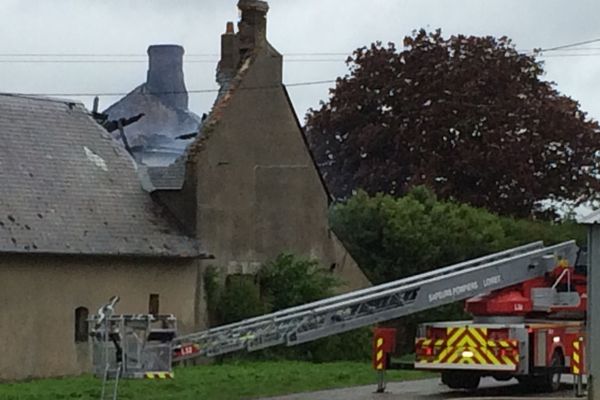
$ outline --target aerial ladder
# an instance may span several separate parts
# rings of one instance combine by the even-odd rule
[[[198,357],[211,357],[238,351],[254,351],[278,345],[292,346],[419,312],[482,295],[543,276],[553,270],[559,264],[574,265],[578,250],[574,240],[550,246],[544,246],[543,242],[539,241],[387,283],[351,292],[229,324],[194,333],[174,337],[171,342],[173,363]],[[102,338],[102,334],[96,333],[93,337]]]
[[[484,294],[542,276],[552,270],[560,262],[574,264],[578,249],[574,240],[547,247],[540,241],[391,282],[355,291],[257,317],[191,334],[175,337],[173,341],[174,351],[173,360],[177,361],[202,356],[210,357],[242,350],[253,351],[279,345],[291,346],[397,318]]]

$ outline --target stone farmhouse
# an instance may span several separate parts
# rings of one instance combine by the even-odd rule
[[[168,120],[199,127],[179,156],[168,162],[144,162],[97,122],[98,114],[87,111],[82,104],[67,100],[0,94],[0,303],[4,307],[0,317],[0,380],[79,374],[90,369],[90,345],[87,334],[87,318],[112,295],[120,295],[119,313],[171,313],[176,315],[181,333],[206,328],[206,314],[202,280],[205,267],[216,266],[225,275],[254,273],[260,264],[283,252],[314,258],[344,281],[346,290],[369,286],[369,282],[329,227],[327,216],[330,198],[313,160],[282,79],[282,56],[266,40],[267,5],[264,1],[240,0],[241,19],[236,30],[230,22],[221,38],[222,54],[216,76],[221,88],[211,112],[202,120],[187,111],[187,98],[163,99],[154,85],[145,85],[137,90],[145,105],[150,101]],[[117,103],[107,114],[115,113],[124,104]],[[135,122],[122,130],[125,135],[135,127]],[[171,52],[180,52],[168,47],[153,50]],[[157,118],[150,112],[140,120]],[[114,114],[112,119],[128,117]]]

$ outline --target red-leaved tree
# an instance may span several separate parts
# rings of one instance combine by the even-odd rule
[[[441,198],[451,198],[507,215],[527,216],[538,211],[542,200],[569,200],[576,203],[595,198],[600,188],[598,177],[599,158],[595,155],[600,146],[600,126],[581,111],[577,102],[558,93],[553,83],[542,80],[543,66],[534,56],[518,53],[509,38],[455,36],[445,39],[439,31],[431,33],[421,30],[404,39],[404,51],[398,51],[392,43],[385,46],[380,43],[358,49],[347,60],[351,73],[338,79],[329,101],[307,114],[306,135],[331,192],[338,198],[346,198],[356,189],[361,188],[372,194],[379,192],[400,196],[413,186],[426,184]]]

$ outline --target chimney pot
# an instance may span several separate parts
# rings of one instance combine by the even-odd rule
[[[226,27],[226,34],[234,34],[234,26],[233,22],[227,22]]]
[[[257,11],[263,14],[267,13],[269,9],[268,3],[266,1],[256,0],[239,0],[238,7],[242,12],[247,11]]]
[[[241,20],[238,25],[238,28],[240,40],[240,49],[243,51],[252,49],[258,47],[264,47],[266,44],[266,15],[269,9],[268,2],[257,0],[239,0],[238,7],[241,12]]]

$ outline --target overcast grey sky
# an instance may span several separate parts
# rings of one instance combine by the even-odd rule
[[[135,56],[119,59],[140,62],[44,63],[0,62],[0,91],[26,93],[126,93],[145,80],[147,65],[144,56],[148,44],[175,43],[184,46],[188,55],[184,69],[188,90],[215,88],[214,73],[221,35],[227,21],[237,21],[238,15],[235,0],[0,0],[0,61],[19,59],[6,54],[45,53],[131,54]],[[268,24],[268,38],[282,54],[313,53],[349,53],[354,49],[377,40],[400,43],[403,37],[418,28],[442,29],[445,36],[456,33],[512,37],[518,49],[546,48],[600,37],[600,1],[596,0],[271,0]],[[596,119],[600,118],[600,42],[582,52],[587,56],[567,57],[580,51],[557,51],[546,59],[546,79],[557,82],[560,91],[581,102],[583,109]],[[334,79],[348,71],[343,56],[290,56],[284,65],[284,82],[291,83]],[[320,99],[327,99],[329,85],[290,87],[292,99],[300,117],[310,107],[317,107]],[[209,111],[215,93],[190,94],[190,109],[199,114]],[[116,97],[102,97],[101,109],[115,101]],[[76,97],[90,106],[91,97]],[[103,56],[96,59],[108,61],[115,57]],[[209,54],[201,57],[192,54]]]

